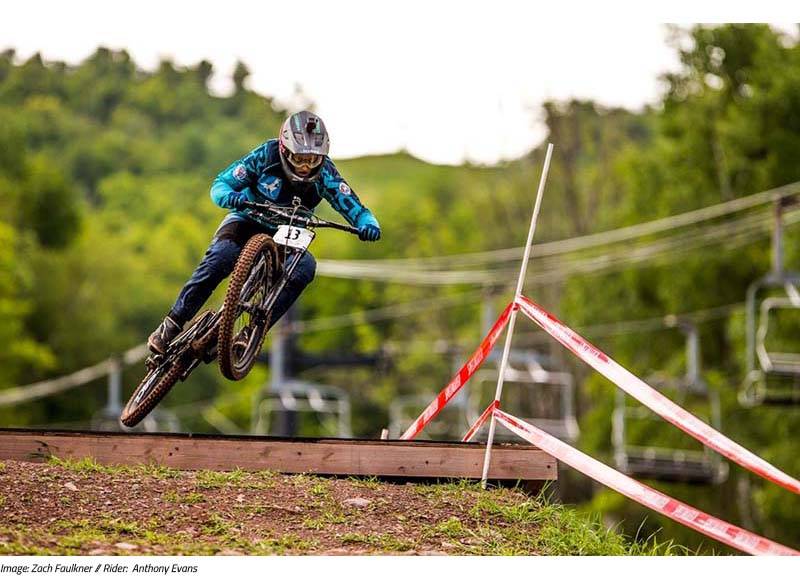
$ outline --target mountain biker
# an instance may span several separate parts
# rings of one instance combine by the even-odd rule
[[[229,166],[216,177],[210,191],[211,198],[220,207],[231,210],[218,227],[202,260],[182,290],[165,319],[149,337],[148,346],[154,352],[162,354],[188,321],[192,319],[222,280],[231,273],[242,249],[250,237],[259,233],[275,234],[277,228],[256,222],[244,206],[246,201],[269,202],[290,208],[295,197],[299,197],[302,206],[312,209],[324,199],[353,226],[359,229],[359,238],[363,241],[377,241],[381,234],[379,223],[342,178],[328,155],[329,135],[320,117],[308,111],[302,111],[288,117],[283,124],[278,138],[269,140]],[[273,323],[284,314],[314,277],[317,264],[311,253],[306,252],[274,304],[271,319]]]

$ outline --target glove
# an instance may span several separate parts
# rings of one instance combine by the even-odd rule
[[[379,227],[375,225],[370,224],[359,227],[359,239],[363,241],[368,241],[373,242],[379,240],[381,235],[381,231]]]
[[[249,200],[245,192],[243,191],[238,192],[234,191],[229,196],[228,202],[231,208],[235,210],[240,210],[245,209],[245,202],[248,202]]]

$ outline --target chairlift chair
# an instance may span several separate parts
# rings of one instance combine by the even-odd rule
[[[784,405],[800,405],[800,353],[772,351],[767,348],[767,338],[769,334],[770,313],[782,310],[800,310],[800,301],[793,298],[770,297],[762,301],[759,309],[758,326],[755,337],[755,352],[758,368],[751,370],[748,374],[744,389],[740,394],[740,400],[743,404],[751,406],[757,404]]]
[[[436,419],[427,425],[424,431],[419,434],[419,438],[428,438],[438,440],[460,440],[468,426],[466,422],[462,396],[460,392],[447,406],[442,409]],[[421,395],[408,395],[395,397],[389,408],[389,437],[395,439],[400,437],[405,431],[417,418],[421,410],[426,408],[435,397],[433,393]]]
[[[505,371],[502,407],[559,439],[570,442],[575,442],[580,434],[574,408],[574,381],[571,373],[560,371],[553,371],[544,369],[542,356],[534,351],[511,350],[509,354],[509,360]],[[469,392],[468,423],[472,424],[494,395],[498,370],[485,369],[478,372],[471,381],[472,385]],[[494,437],[503,440],[505,433],[496,432]]]
[[[351,422],[351,406],[349,396],[344,390],[338,387],[295,380],[288,380],[278,385],[268,386],[259,392],[254,403],[254,412],[252,433],[265,435],[276,434],[273,419],[274,415],[282,413],[295,413],[318,424],[325,435],[343,438],[352,437]]]
[[[776,313],[781,310],[800,310],[800,274],[783,270],[783,211],[797,200],[793,197],[777,199],[775,203],[775,224],[772,241],[773,251],[772,268],[769,273],[749,286],[746,297],[746,375],[739,392],[739,401],[742,406],[749,407],[760,405],[800,405],[800,353],[769,352],[766,345],[769,329],[770,313]],[[781,290],[786,294],[780,297],[774,296],[759,299],[760,291]]]
[[[635,421],[664,424],[652,411],[639,404],[628,405],[629,397],[622,391],[618,389],[612,419],[612,439],[615,463],[619,470],[633,477],[671,482],[682,482],[705,485],[722,483],[727,477],[728,467],[719,455],[706,448],[698,450],[634,444],[630,442],[630,422]],[[679,379],[656,375],[647,381],[654,388],[671,397],[678,405],[686,406],[692,398],[703,403],[709,415],[704,417],[715,429],[720,430],[721,417],[719,395],[709,388],[700,375],[700,352],[697,328],[689,322],[668,318],[666,322],[668,326],[681,328],[687,339],[687,371],[685,376]]]

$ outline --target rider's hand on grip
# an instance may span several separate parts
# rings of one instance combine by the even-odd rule
[[[229,203],[232,209],[239,210],[245,209],[249,201],[245,192],[231,192],[229,199]]]
[[[373,242],[379,240],[381,235],[381,231],[379,227],[370,224],[363,226],[359,229],[359,239],[363,241],[369,241]]]

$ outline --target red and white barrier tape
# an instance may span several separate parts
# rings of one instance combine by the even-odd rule
[[[547,332],[577,356],[633,397],[662,417],[687,433],[702,443],[745,468],[795,493],[800,494],[800,482],[714,429],[645,383],[558,320],[554,316],[526,297],[519,296],[517,301],[522,311]]]
[[[462,442],[470,442],[477,432],[491,415],[494,409],[499,408],[500,404],[498,400],[494,400],[484,411],[474,424],[469,429],[462,439]]]
[[[400,439],[407,440],[412,439],[418,435],[425,427],[458,392],[481,365],[490,352],[508,322],[511,311],[514,307],[513,303],[507,306],[498,318],[489,332],[477,349],[456,375],[403,434]]]
[[[492,414],[502,424],[523,439],[531,443],[557,459],[597,481],[645,506],[709,537],[752,555],[788,555],[799,556],[799,552],[707,514],[636,481],[531,425],[496,408]]]

